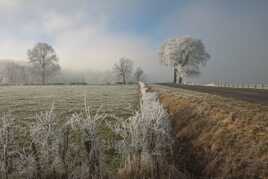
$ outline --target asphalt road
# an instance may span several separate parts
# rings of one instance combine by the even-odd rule
[[[169,84],[164,83],[166,84],[159,84],[171,87],[179,88],[196,91],[201,92],[208,93],[212,94],[226,97],[230,97],[236,99],[242,100],[259,104],[266,105],[268,106],[268,90],[260,89],[252,89],[230,88],[216,87],[200,86],[180,85],[176,84],[172,84],[168,83]]]

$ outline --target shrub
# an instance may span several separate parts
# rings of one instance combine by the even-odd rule
[[[167,160],[168,156],[172,155],[172,149],[174,140],[171,134],[171,128],[170,123],[168,119],[168,114],[160,103],[158,99],[158,93],[153,93],[147,92],[145,85],[141,82],[140,84],[141,95],[142,93],[140,112],[126,120],[117,120],[121,121],[113,126],[112,126],[114,131],[122,137],[122,141],[118,142],[118,149],[123,156],[125,160],[125,164],[124,168],[119,171],[119,175],[123,178],[127,176],[130,178],[164,178],[171,174],[171,169],[174,168],[171,163]],[[149,169],[150,177],[148,177],[148,167]]]

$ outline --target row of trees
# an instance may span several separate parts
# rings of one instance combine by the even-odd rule
[[[10,62],[6,65],[4,70],[2,70],[2,76],[0,73],[0,79],[3,83],[14,84],[25,84],[38,83],[43,85],[47,84],[49,79],[54,76],[60,72],[61,68],[59,64],[59,60],[53,47],[45,43],[37,43],[33,49],[28,50],[28,55],[29,63],[25,64],[19,64],[14,62]],[[127,58],[121,58],[118,63],[114,63],[113,72],[119,81],[120,80],[122,84],[126,84],[130,81],[137,81],[144,80],[145,78],[144,72],[141,67],[137,67],[135,71],[133,69],[133,61]]]
[[[24,84],[34,80],[34,75],[32,75],[30,66],[23,64],[16,63],[11,61],[2,61],[0,65],[1,66],[0,73],[0,83],[19,84]]]

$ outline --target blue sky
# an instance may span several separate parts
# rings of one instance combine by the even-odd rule
[[[0,59],[27,60],[26,51],[39,41],[47,42],[53,45],[60,59],[61,64],[65,69],[82,70],[110,70],[113,63],[123,56],[133,59],[136,65],[144,68],[150,79],[159,81],[170,80],[172,75],[171,68],[159,64],[158,53],[159,48],[164,41],[172,37],[191,36],[202,39],[212,57],[209,63],[202,71],[202,75],[198,78],[188,80],[208,83],[217,80],[240,82],[268,81],[268,58],[267,35],[268,27],[267,14],[268,0],[262,0],[255,1],[251,0],[146,0],[25,0],[0,0],[0,20],[1,24],[0,35]]]
[[[136,6],[134,7],[129,11],[124,14],[119,13],[115,15],[112,19],[110,24],[112,28],[115,32],[126,33],[133,33],[138,35],[140,34],[145,35],[149,35],[149,36],[153,34],[163,20],[169,16],[173,11],[177,11],[184,7],[187,2],[188,1],[182,0],[171,0],[167,2],[168,1],[158,0],[149,0],[141,2]]]

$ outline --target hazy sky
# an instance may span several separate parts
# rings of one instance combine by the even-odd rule
[[[249,82],[263,81],[268,82],[268,19],[268,0],[161,0],[32,0],[0,0],[0,59],[10,59],[27,60],[26,51],[38,42],[47,42],[54,47],[60,59],[60,63],[64,68],[76,70],[110,70],[114,62],[123,56],[131,58],[136,65],[144,68],[149,79],[163,81],[172,78],[171,68],[159,65],[158,52],[161,43],[170,38],[180,36],[191,36],[202,39],[212,57],[207,66],[203,69],[200,77],[193,80],[201,82],[209,82],[219,80]]]

